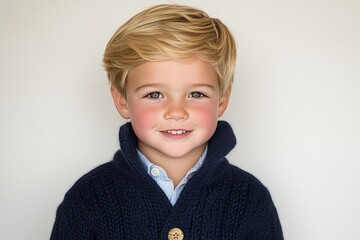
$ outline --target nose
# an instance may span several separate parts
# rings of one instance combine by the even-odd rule
[[[166,107],[166,110],[164,114],[165,119],[170,120],[184,120],[188,118],[189,117],[188,112],[186,108],[186,103],[183,101],[176,101],[172,100],[171,102],[170,100]]]

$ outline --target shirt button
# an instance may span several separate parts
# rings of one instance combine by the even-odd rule
[[[181,229],[177,228],[173,228],[169,231],[168,236],[168,240],[183,240],[184,236],[184,235]]]
[[[152,176],[154,176],[155,177],[160,175],[160,170],[158,168],[154,167],[152,168],[151,168],[150,172]]]

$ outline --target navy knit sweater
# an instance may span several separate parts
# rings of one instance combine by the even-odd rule
[[[218,240],[222,239],[231,240],[237,239],[248,240],[283,239],[282,232],[276,209],[268,191],[255,177],[232,165],[225,159],[225,155],[235,146],[236,140],[230,125],[225,122],[219,122],[214,136],[209,140],[207,156],[202,166],[188,182],[176,204],[172,206],[165,194],[143,168],[136,152],[136,146],[137,140],[129,122],[120,128],[120,141],[121,149],[115,155],[112,161],[98,167],[79,179],[67,193],[57,211],[57,215],[51,236],[51,240],[66,239],[77,239],[86,240],[90,239],[105,240],[121,239],[162,240],[168,239],[169,230],[177,227],[183,234],[185,240]]]

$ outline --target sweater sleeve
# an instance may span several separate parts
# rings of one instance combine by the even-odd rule
[[[74,199],[69,199],[65,197],[65,199],[60,205],[57,210],[55,222],[52,231],[51,235],[50,240],[90,240],[95,238],[91,233],[89,225],[89,221],[87,221],[85,216],[83,207],[79,201],[74,201]]]
[[[256,206],[254,211],[252,215],[253,224],[250,224],[253,226],[250,235],[250,239],[255,240],[283,240],[283,235],[281,226],[277,211],[272,199],[268,190],[264,187],[259,195],[260,197],[254,201]]]

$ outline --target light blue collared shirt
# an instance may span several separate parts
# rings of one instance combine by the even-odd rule
[[[201,167],[205,159],[207,152],[207,145],[205,149],[198,161],[188,172],[185,176],[180,182],[174,190],[173,180],[169,179],[164,169],[160,167],[149,161],[145,155],[143,155],[138,149],[138,155],[144,167],[147,172],[155,181],[164,192],[173,206],[174,206],[186,184],[200,167]]]

